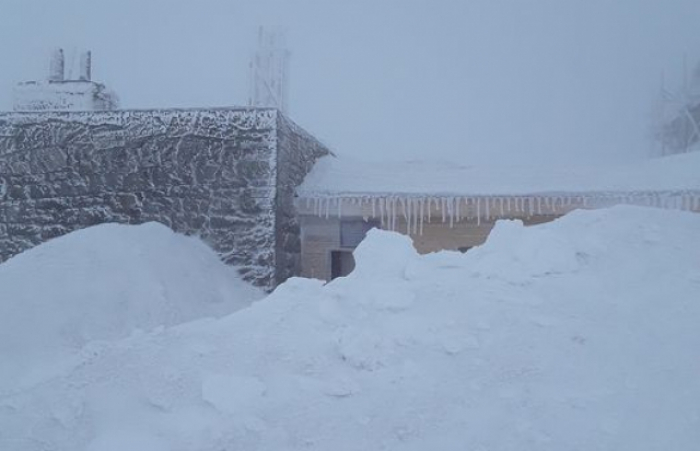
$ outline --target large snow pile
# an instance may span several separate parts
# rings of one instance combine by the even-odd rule
[[[74,232],[42,244],[0,265],[0,391],[39,380],[64,366],[66,358],[94,340],[111,340],[123,338],[136,330],[149,330],[159,326],[169,326],[206,316],[221,316],[239,309],[262,297],[262,292],[242,281],[234,269],[223,264],[212,250],[198,239],[176,234],[160,223],[149,223],[137,226],[105,224]]]
[[[282,450],[615,450],[696,450],[700,435],[700,215],[632,207],[619,207],[608,210],[576,212],[552,223],[526,228],[518,222],[499,222],[486,244],[464,254],[449,252],[418,256],[405,236],[374,230],[356,251],[357,268],[350,276],[325,285],[313,280],[291,279],[266,299],[220,320],[202,320],[109,343],[92,344],[68,372],[16,394],[0,397],[0,448],[18,450]]]

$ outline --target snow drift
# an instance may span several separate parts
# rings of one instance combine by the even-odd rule
[[[255,305],[218,320],[202,320],[109,343],[91,344],[70,370],[30,389],[0,397],[0,448],[29,451],[44,449],[105,451],[126,449],[215,451],[226,449],[267,450],[294,449],[327,450],[616,450],[696,450],[700,438],[700,215],[633,207],[618,207],[608,210],[576,212],[551,223],[525,228],[518,221],[499,223],[485,244],[464,254],[447,252],[418,256],[407,237],[374,230],[356,251],[357,267],[351,275],[325,285],[315,280],[292,279]]]
[[[17,384],[41,379],[42,375],[90,342],[123,338],[138,329],[149,330],[159,326],[170,326],[205,316],[221,316],[239,309],[262,297],[263,293],[242,281],[234,269],[223,264],[213,251],[198,239],[176,234],[162,224],[149,223],[136,226],[105,224],[74,232],[42,244],[0,264],[0,392]]]

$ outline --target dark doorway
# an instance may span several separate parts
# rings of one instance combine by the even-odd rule
[[[343,277],[349,275],[355,267],[355,262],[351,250],[336,250],[331,252],[331,279],[334,279],[338,277]]]

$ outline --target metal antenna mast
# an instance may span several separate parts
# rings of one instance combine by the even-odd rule
[[[283,34],[267,32],[260,26],[258,36],[258,47],[250,62],[249,106],[277,108],[286,114],[288,107],[288,78],[290,53],[285,47],[285,38]]]

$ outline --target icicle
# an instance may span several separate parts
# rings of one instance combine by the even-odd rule
[[[389,230],[394,230],[394,220],[395,212],[394,199],[392,198],[388,198],[387,201],[386,207],[387,221],[389,225]]]
[[[491,218],[490,209],[490,203],[491,201],[489,197],[485,198],[485,217],[488,222]]]
[[[403,213],[404,221],[406,225],[406,234],[410,235],[410,212],[408,208],[407,204],[410,200],[404,197],[400,197],[399,200]]]
[[[391,199],[389,198],[385,198],[385,213],[387,225],[389,230],[392,230],[391,209]]]
[[[393,220],[392,218],[393,225],[393,229],[394,231],[398,230],[399,207],[399,198],[395,197],[392,200]]]
[[[379,214],[380,222],[382,228],[385,228],[384,213],[383,202],[384,198],[378,198],[376,201],[378,205]]]
[[[537,215],[542,215],[542,199],[539,195],[537,198]]]
[[[442,222],[443,223],[447,222],[446,221],[446,200],[445,198],[441,198],[440,200],[441,204]]]
[[[383,198],[378,199],[379,212],[383,226],[385,230],[389,230],[390,228],[389,222],[388,218],[389,218],[388,202],[386,197],[381,197]]]
[[[504,200],[502,196],[501,198],[500,196],[499,201],[500,216],[502,219],[505,215],[504,214]]]
[[[418,198],[414,200],[414,210],[413,214],[414,218],[414,227],[413,229],[415,234],[419,232],[420,214],[420,206],[421,200],[422,199]]]
[[[408,226],[411,230],[414,235],[416,231],[414,227],[413,227],[415,223],[415,214],[414,216],[415,210],[415,200],[411,198],[411,199],[408,200],[407,205],[409,209],[408,215],[409,217],[409,224]]]
[[[452,228],[453,226],[454,217],[453,208],[453,199],[451,198],[447,198],[446,200],[447,214],[449,221],[449,227]]]
[[[460,222],[461,218],[461,208],[460,203],[461,198],[459,197],[455,198],[454,197],[455,208],[456,222]]]
[[[429,224],[431,221],[432,200],[432,198],[428,198],[427,201],[428,205],[426,206],[428,207],[427,214],[427,220]]]
[[[480,225],[481,223],[481,198],[476,198],[476,215],[477,225]]]
[[[391,211],[390,200],[387,196],[384,200],[383,208],[384,212],[383,213],[385,217],[385,221],[387,225],[387,229],[391,231]]]
[[[414,220],[413,229],[414,234],[418,233],[419,220],[418,215],[419,217],[419,209],[420,199],[414,199],[413,204],[413,216]]]
[[[338,198],[337,201],[337,209],[338,219],[341,219],[342,217],[342,198]]]
[[[420,228],[419,233],[422,237],[423,232],[424,218],[424,207],[425,199],[421,199],[420,202]]]

